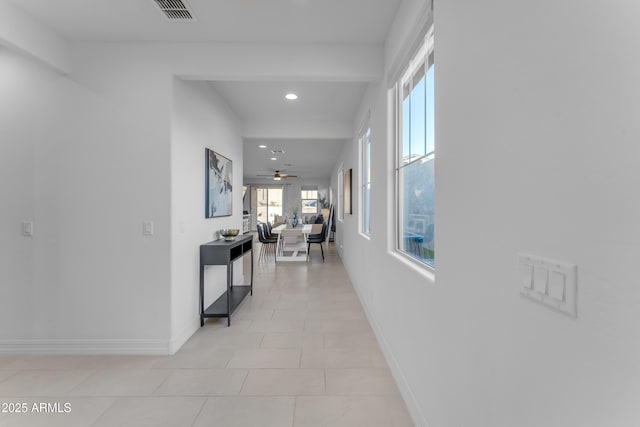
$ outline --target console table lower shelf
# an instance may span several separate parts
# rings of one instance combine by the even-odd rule
[[[247,295],[251,293],[251,286],[241,286],[235,285],[225,292],[205,310],[202,317],[205,318],[222,318],[224,317],[229,318],[230,316],[241,303]]]
[[[232,241],[221,240],[209,242],[200,246],[200,277],[199,281],[200,293],[200,322],[203,327],[205,318],[215,318],[226,317],[230,327],[231,316],[247,295],[252,294],[253,282],[253,265],[252,234],[238,237]],[[205,299],[204,270],[207,265],[217,265],[226,266],[226,289],[205,311],[204,304]],[[246,254],[250,254],[250,281],[248,285],[233,285],[233,264],[235,260],[242,259]]]

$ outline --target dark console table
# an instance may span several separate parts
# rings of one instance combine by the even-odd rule
[[[232,241],[217,240],[206,243],[200,246],[200,274],[199,278],[200,294],[200,314],[201,326],[203,326],[205,318],[228,317],[228,326],[230,326],[230,319],[233,312],[248,294],[252,294],[253,280],[253,253],[252,249],[253,235],[243,235],[237,237]],[[227,265],[227,290],[205,310],[204,305],[204,270],[207,265]],[[250,281],[249,285],[233,286],[233,262],[242,257],[249,252],[251,256],[251,268]]]

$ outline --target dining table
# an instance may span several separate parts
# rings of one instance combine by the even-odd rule
[[[290,229],[301,230],[302,234],[306,235],[310,234],[313,226],[312,224],[304,224],[300,226],[294,228],[290,227],[286,224],[282,224],[272,228],[272,233],[277,234],[279,234],[282,230],[286,229]]]
[[[294,228],[286,226],[288,224],[282,224],[272,228],[272,233],[277,235],[278,239],[276,245],[276,261],[306,261],[308,253],[307,236],[312,232],[312,224],[306,224]]]

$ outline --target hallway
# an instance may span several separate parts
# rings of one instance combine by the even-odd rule
[[[3,406],[0,421],[0,426],[262,426],[369,426],[409,426],[413,425],[352,286],[334,247],[331,243],[323,265],[318,245],[312,246],[310,263],[274,263],[272,257],[258,263],[256,255],[254,294],[246,299],[232,318],[231,328],[225,319],[209,319],[174,356],[0,356],[0,402]],[[6,413],[5,409],[16,408],[15,404],[26,404],[27,413]],[[34,404],[49,403],[48,413],[36,413]]]

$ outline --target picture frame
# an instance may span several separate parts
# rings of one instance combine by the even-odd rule
[[[343,199],[344,213],[347,214],[352,214],[352,169],[348,169],[344,171],[344,189],[343,193],[344,201]]]
[[[233,189],[232,161],[228,158],[206,147],[205,152],[206,167],[205,180],[205,217],[210,218],[228,216],[232,215]]]

